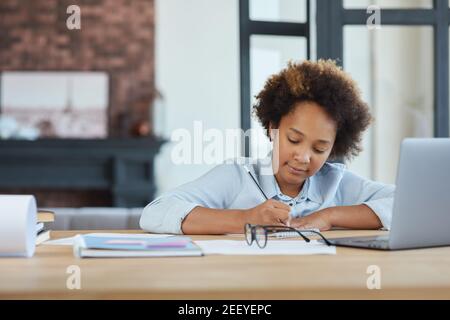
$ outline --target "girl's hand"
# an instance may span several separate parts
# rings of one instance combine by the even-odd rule
[[[269,225],[286,225],[289,218],[289,214],[291,207],[284,203],[271,199],[270,199],[255,207],[245,211],[245,221],[250,224]]]
[[[291,227],[303,229],[313,229],[315,228],[321,231],[325,231],[331,229],[332,225],[330,217],[330,212],[327,207],[327,209],[323,209],[304,217],[296,218],[292,219],[290,225]]]

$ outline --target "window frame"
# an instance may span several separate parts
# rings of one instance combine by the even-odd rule
[[[310,48],[311,44],[310,37],[310,0],[306,0],[306,22],[286,22],[250,20],[250,0],[239,0],[239,38],[240,44],[239,48],[240,54],[240,101],[241,103],[240,118],[241,129],[245,132],[251,128],[251,101],[250,56],[250,39],[252,35],[296,36],[306,38],[307,48],[307,59],[310,59]],[[242,145],[242,154],[247,157],[250,155],[250,145],[244,141]]]
[[[449,0],[433,0],[433,7],[429,9],[381,9],[380,25],[407,26],[431,26],[433,30],[434,46],[433,50],[434,60],[433,75],[434,81],[433,104],[433,111],[434,137],[450,137],[449,126],[449,35],[450,15]],[[346,9],[343,5],[343,0],[316,0],[317,46],[317,57],[336,59],[340,65],[343,65],[343,28],[347,25],[366,25],[369,15],[365,9]]]

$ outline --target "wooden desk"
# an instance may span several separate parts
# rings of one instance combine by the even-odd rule
[[[39,246],[34,257],[30,259],[0,258],[0,299],[20,298],[45,299],[213,299],[397,299],[450,299],[450,247],[423,249],[389,252],[338,247],[336,255],[316,256],[218,256],[127,259],[76,259],[72,253],[72,246]],[[81,290],[70,290],[65,287],[69,275],[66,271],[71,264],[81,267]],[[367,267],[375,264],[381,268],[381,290],[368,290],[366,283],[368,278]],[[381,231],[331,231],[323,234],[331,238],[340,236],[381,234]],[[75,235],[77,231],[63,232],[52,232],[52,239]],[[194,239],[221,239],[225,236],[195,236]],[[240,239],[235,236],[231,239]]]

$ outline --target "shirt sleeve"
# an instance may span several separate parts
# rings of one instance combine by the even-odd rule
[[[147,231],[157,233],[167,233],[182,234],[181,225],[183,220],[195,207],[200,206],[208,208],[225,209],[229,207],[239,193],[242,185],[242,173],[243,169],[236,163],[228,162],[217,166],[202,176],[195,180],[179,187],[160,196],[145,207],[141,216],[140,223],[140,227]]]
[[[383,226],[383,228],[389,230],[391,225],[392,213],[395,189],[394,185],[385,184],[369,180],[359,176],[349,171],[345,170],[339,189],[340,198],[341,198],[342,205],[351,205],[364,204],[371,208],[379,218]]]

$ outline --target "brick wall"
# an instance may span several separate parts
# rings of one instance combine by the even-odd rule
[[[110,90],[108,125],[110,136],[127,136],[137,122],[148,120],[148,108],[152,100],[154,80],[154,0],[0,0],[0,71],[16,71],[20,70],[33,71],[104,71],[109,74]],[[69,30],[66,25],[66,21],[69,16],[66,12],[69,5],[78,5],[81,9],[81,30]]]

